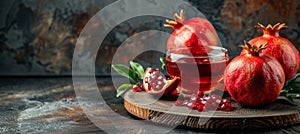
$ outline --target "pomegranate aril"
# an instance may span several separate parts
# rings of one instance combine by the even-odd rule
[[[226,109],[226,105],[224,104],[223,104],[219,106],[220,111],[221,110],[225,110]]]
[[[199,103],[194,103],[193,105],[193,109],[198,109]]]
[[[156,83],[152,83],[151,87],[155,90],[157,90],[157,87],[156,89],[157,85]]]
[[[199,96],[197,97],[203,97],[204,94],[203,91],[198,91],[197,95]]]
[[[205,100],[202,98],[200,98],[199,101],[202,105],[205,105],[206,104],[206,100]]]
[[[224,99],[225,103],[231,103],[231,101],[227,99]]]
[[[226,99],[222,99],[219,95],[215,94],[209,95],[211,94],[204,94],[204,95],[200,92],[199,92],[196,94],[189,95],[183,94],[179,94],[178,100],[175,103],[175,105],[179,106],[177,105],[187,106],[188,108],[198,110],[199,112],[204,111],[215,110],[230,111],[231,109],[231,104],[230,100]],[[200,97],[199,95],[200,93]]]
[[[158,81],[157,83],[158,85],[162,85],[162,81]]]
[[[223,99],[219,105],[219,109],[223,111],[230,111],[232,107],[231,106],[231,101],[227,99]]]
[[[199,105],[197,109],[199,112],[202,112],[204,108],[204,105]]]
[[[148,84],[148,89],[151,89],[151,84]]]
[[[225,112],[226,111],[230,111],[232,107],[231,108],[231,103],[229,99],[228,102],[227,100],[225,104],[226,106]]]
[[[177,92],[179,91],[175,90],[171,93],[171,95],[175,95],[179,93]]]
[[[135,85],[132,87],[132,90],[136,92],[140,92],[140,88],[141,89],[139,86]]]
[[[176,106],[181,106],[183,103],[183,101],[181,100],[177,100],[175,103]]]
[[[161,86],[157,85],[156,87],[156,91],[157,90],[161,89]]]
[[[148,72],[150,73],[153,73],[156,69],[152,69]]]
[[[160,72],[156,71],[153,73],[157,81],[158,76],[159,77],[160,75],[161,77]]]
[[[203,99],[207,101],[208,100],[211,98],[209,95],[205,95],[204,94]]]

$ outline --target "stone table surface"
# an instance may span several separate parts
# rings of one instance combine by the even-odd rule
[[[2,77],[0,80],[0,133],[107,133],[95,125],[90,121],[77,101],[71,77]],[[123,106],[123,98],[115,98],[116,93],[110,77],[97,78],[98,83],[104,90],[100,91],[104,99],[110,108],[117,113],[122,116],[132,120],[139,120],[128,113]],[[187,128],[183,128],[179,127],[171,130],[169,133],[218,133],[222,132],[231,133],[300,133],[300,126],[294,125],[296,126],[291,126],[282,128],[278,128],[270,130],[249,130],[245,132],[231,131],[222,130],[212,131],[191,130]],[[152,133],[149,131],[144,131],[143,130],[136,132],[123,132],[126,133]],[[122,127],[131,129],[131,123]],[[106,125],[104,121],[102,125]]]

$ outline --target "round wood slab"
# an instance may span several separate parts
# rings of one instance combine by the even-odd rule
[[[130,90],[125,94],[124,99],[124,106],[127,111],[133,115],[137,117],[157,123],[173,126],[178,126],[178,125],[192,128],[201,129],[263,129],[267,128],[280,127],[292,125],[300,122],[300,106],[295,106],[291,105],[279,100],[267,106],[255,109],[242,107],[233,101],[232,104],[234,110],[229,112],[217,111],[200,112],[181,106],[175,106],[174,101],[175,103],[176,98],[172,101],[159,99],[148,94],[144,92],[134,92]],[[300,104],[300,100],[295,100],[295,104]]]

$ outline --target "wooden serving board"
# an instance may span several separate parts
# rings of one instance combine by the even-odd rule
[[[200,112],[181,106],[175,106],[175,100],[165,100],[159,99],[148,94],[144,92],[134,92],[130,90],[125,94],[124,99],[124,106],[127,111],[133,115],[137,117],[157,123],[162,124],[173,126],[183,126],[198,129],[238,129],[242,130],[249,129],[261,129],[279,127],[288,126],[300,123],[300,105],[295,106],[288,104],[284,101],[277,100],[277,101],[267,106],[259,108],[246,108],[234,102],[232,104],[234,110],[229,112],[217,111]],[[300,104],[300,100],[295,100],[295,104]]]

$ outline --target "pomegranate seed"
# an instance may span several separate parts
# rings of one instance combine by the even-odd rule
[[[157,91],[158,90],[162,88],[160,87],[162,86],[158,85],[155,87]]]
[[[208,95],[204,95],[203,98],[205,100],[209,100],[211,97]]]
[[[229,102],[230,103],[226,103],[226,107],[225,111],[230,111],[232,107],[231,108],[231,103]]]
[[[171,95],[175,95],[179,93],[177,92],[179,91],[175,90],[171,93]]]
[[[148,72],[151,74],[156,70],[154,69],[152,69]]]
[[[219,95],[215,94],[202,94],[204,93],[199,91],[197,94],[188,95],[184,94],[179,94],[178,100],[175,103],[175,105],[179,105],[186,106],[191,109],[194,109],[200,112],[203,111],[216,110],[229,111],[232,109],[230,100],[226,99],[222,99]]]
[[[183,103],[183,101],[181,100],[177,100],[175,103],[176,106],[181,106]]]
[[[220,110],[225,110],[226,109],[226,105],[224,104],[223,103],[220,107]]]
[[[158,81],[157,83],[158,85],[162,85],[162,81]]]
[[[195,103],[194,105],[193,103],[193,109],[198,109],[199,103]]]
[[[139,86],[135,85],[132,87],[133,91],[137,92],[141,92],[140,91],[141,88]]]
[[[204,105],[206,104],[206,100],[205,100],[202,98],[200,98],[200,103]]]
[[[199,96],[197,97],[203,97],[204,94],[203,91],[198,91],[197,95]]]
[[[157,85],[158,84],[154,83],[151,85],[152,88],[156,90],[157,88],[156,89]]]
[[[225,100],[225,103],[231,103],[231,101],[227,99],[223,99]]]
[[[197,109],[199,112],[202,112],[204,108],[204,106],[203,105],[199,105]]]

